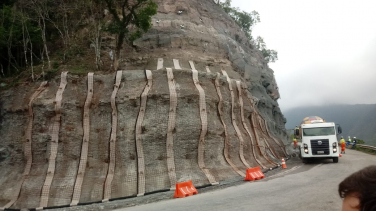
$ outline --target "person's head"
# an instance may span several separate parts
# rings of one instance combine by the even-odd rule
[[[343,139],[343,136],[341,136],[341,139]]]
[[[352,137],[355,139],[357,137]]]
[[[372,165],[363,169],[352,174],[346,178],[339,184],[339,188],[338,190],[340,197],[344,199],[343,204],[342,211],[349,211],[353,210],[366,211],[371,211],[376,210],[376,165]]]

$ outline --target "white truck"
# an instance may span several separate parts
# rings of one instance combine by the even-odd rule
[[[310,159],[317,158],[332,158],[334,163],[338,163],[338,160],[340,151],[340,147],[337,141],[337,133],[339,134],[343,131],[339,125],[338,128],[338,133],[336,130],[336,124],[333,122],[327,122],[323,119],[315,116],[316,117],[308,117],[304,118],[298,130],[295,131],[295,135],[301,139],[301,144],[299,147],[300,153],[303,163],[307,163]]]

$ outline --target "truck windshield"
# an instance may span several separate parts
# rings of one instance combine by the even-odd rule
[[[322,136],[331,135],[335,135],[335,128],[333,127],[320,127],[318,128],[304,128],[303,131],[303,136]]]

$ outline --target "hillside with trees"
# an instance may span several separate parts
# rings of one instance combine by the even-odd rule
[[[245,177],[246,169],[257,166],[266,170],[277,167],[280,159],[287,156],[288,135],[285,129],[285,120],[278,105],[279,91],[273,71],[268,65],[270,61],[257,46],[254,39],[250,39],[245,28],[240,27],[236,17],[245,13],[241,12],[232,17],[219,5],[212,0],[82,0],[17,0],[4,6],[1,32],[4,40],[2,47],[2,62],[4,70],[1,80],[14,79],[15,83],[0,81],[0,188],[0,209],[46,209],[60,207],[70,207],[133,197],[146,201],[149,194],[163,192],[175,187],[178,182],[191,181],[199,188]],[[109,203],[100,203],[92,209],[108,209]]]
[[[112,71],[119,69],[119,61],[130,53],[140,50],[132,43],[150,30],[153,25],[151,17],[157,14],[158,7],[155,1],[149,0],[84,0],[80,1],[74,0],[4,0],[0,5],[0,82],[15,83],[21,78],[27,81],[33,81],[52,78],[57,73],[62,70],[68,70],[72,73],[83,74],[93,70],[102,71]],[[253,27],[260,22],[260,16],[255,10],[250,13],[231,6],[231,0],[217,1],[213,1],[226,12],[243,31],[252,47],[260,51],[267,62],[275,62],[278,58],[277,52],[267,48],[263,38],[259,36],[255,38],[251,35]],[[16,81],[9,81],[8,77],[16,77]],[[241,42],[239,35],[236,40]]]
[[[72,72],[85,73],[89,70],[109,70],[118,68],[118,61],[124,42],[132,48],[132,42],[141,36],[151,28],[151,17],[157,13],[157,4],[151,0],[138,0],[134,1],[122,0],[58,0],[54,1],[48,0],[5,0],[0,6],[0,77],[4,78],[8,76],[17,75],[26,70],[23,76],[33,81],[43,78],[47,78],[59,69],[68,69]],[[109,48],[112,52],[111,61],[102,60],[103,51]],[[101,46],[108,39],[113,43],[109,46]]]

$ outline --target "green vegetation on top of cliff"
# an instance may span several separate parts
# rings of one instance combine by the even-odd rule
[[[140,37],[152,27],[151,18],[157,11],[157,4],[151,0],[83,0],[79,1],[63,0],[4,0],[0,6],[0,82],[9,85],[27,81],[47,80],[62,70],[69,70],[74,74],[82,74],[89,71],[98,70],[108,71],[118,68],[118,58],[122,57],[121,53],[128,52],[134,47],[132,41]],[[231,7],[231,0],[221,2],[217,1],[227,14],[239,25],[254,47],[260,50],[267,62],[274,62],[277,58],[277,52],[266,48],[264,40],[260,37],[253,39],[251,35],[252,27],[260,21],[259,14],[254,11],[250,13]]]
[[[106,30],[112,34],[116,34],[116,44],[114,64],[114,69],[117,70],[118,68],[118,59],[120,56],[120,51],[122,48],[124,41],[132,42],[137,39],[141,37],[143,33],[148,31],[152,27],[151,20],[151,16],[156,15],[158,7],[156,3],[150,0],[137,0],[132,4],[128,3],[128,0],[101,0],[106,3],[107,7],[113,18],[110,23],[106,26]],[[121,15],[120,15],[118,11],[121,11]]]
[[[278,52],[274,50],[270,49],[267,48],[265,43],[262,37],[258,36],[255,40],[252,36],[251,33],[252,33],[252,29],[256,24],[260,22],[260,16],[258,12],[257,11],[253,11],[249,13],[247,12],[231,6],[231,0],[215,0],[216,3],[221,6],[226,13],[231,17],[242,30],[245,34],[246,36],[257,49],[261,51],[264,58],[268,63],[270,62],[274,62],[279,59],[278,58]]]
[[[55,0],[7,0],[1,2],[0,9],[0,83],[12,84],[17,77],[32,81],[51,78],[57,71],[65,68],[74,69],[79,69],[79,73],[88,70],[100,70],[103,63],[101,53],[102,38],[109,34],[116,34],[116,45],[113,50],[113,60],[115,69],[118,56],[124,42],[129,43],[140,37],[151,28],[151,17],[157,13],[157,4],[151,0],[85,0],[77,1]],[[12,82],[6,77],[13,76]],[[84,62],[93,60],[96,62]]]

